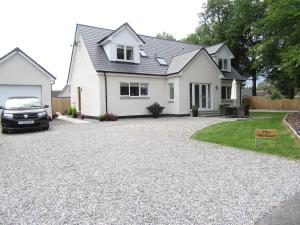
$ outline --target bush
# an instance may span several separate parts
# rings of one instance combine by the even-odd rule
[[[117,115],[116,115],[112,113],[107,113],[99,116],[99,121],[114,121],[118,120],[118,119]]]
[[[78,113],[75,107],[73,107],[72,112],[72,116],[73,118],[77,118],[78,117]]]
[[[282,98],[280,91],[276,89],[273,89],[271,92],[271,94],[270,99],[275,100],[281,100]]]
[[[68,116],[72,116],[73,112],[73,107],[72,106],[68,108],[67,116],[68,114]]]
[[[159,113],[160,115],[163,111],[164,107],[159,105],[159,104],[155,102],[155,103],[147,107],[147,110],[151,113],[152,113],[154,118],[158,118],[159,117]]]

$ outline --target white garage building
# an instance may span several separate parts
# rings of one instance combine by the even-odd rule
[[[10,97],[22,96],[29,97],[37,97],[41,100],[43,105],[49,105],[48,112],[49,115],[52,115],[51,104],[51,98],[52,84],[54,84],[56,78],[25,53],[19,48],[16,48],[1,58],[0,59],[0,105],[4,105],[7,98]]]

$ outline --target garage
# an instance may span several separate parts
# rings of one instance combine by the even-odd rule
[[[10,97],[16,97],[20,96],[27,97],[38,97],[41,101],[41,94],[42,90],[41,86],[33,85],[0,85],[0,105],[3,106],[4,106],[6,99]]]
[[[52,115],[51,102],[51,98],[52,86],[54,83],[56,78],[40,65],[30,57],[18,48],[17,48],[0,58],[0,105],[4,105],[7,98],[12,97],[20,96],[27,97],[38,97],[44,105],[49,105],[49,108],[47,110],[49,115]]]

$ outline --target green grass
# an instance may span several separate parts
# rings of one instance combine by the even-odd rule
[[[210,142],[254,151],[291,158],[296,159],[300,159],[300,142],[292,135],[291,131],[287,128],[283,122],[286,113],[276,113],[258,112],[256,113],[250,113],[250,119],[222,123],[214,125],[206,128],[194,134],[192,138],[198,140]],[[273,146],[272,140],[263,140],[259,146],[255,146],[255,129],[278,129],[278,138],[276,142],[276,147]]]

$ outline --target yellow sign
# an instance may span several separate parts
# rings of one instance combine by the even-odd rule
[[[273,139],[274,141],[274,146],[276,145],[276,141],[275,143],[277,136],[278,138],[278,134],[277,129],[256,129],[255,134],[256,134],[255,143],[257,147],[258,143],[258,139]]]

